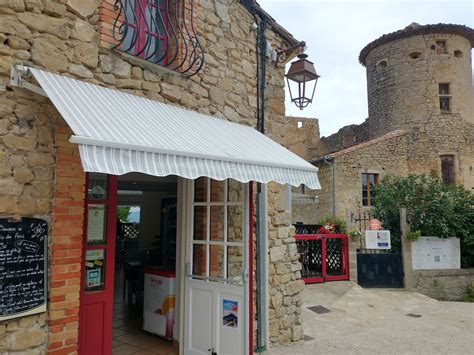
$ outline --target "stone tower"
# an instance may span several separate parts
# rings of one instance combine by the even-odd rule
[[[466,26],[449,24],[423,25],[413,23],[402,30],[384,35],[363,48],[359,57],[360,63],[366,67],[369,113],[367,124],[368,140],[397,129],[411,129],[428,125],[432,128],[438,127],[438,134],[442,136],[453,134],[452,129],[456,130],[464,126],[462,122],[474,124],[474,104],[471,65],[471,49],[474,44],[474,30]],[[448,130],[443,134],[442,129]]]

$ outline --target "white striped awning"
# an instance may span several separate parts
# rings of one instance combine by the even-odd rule
[[[297,186],[303,184],[313,189],[320,189],[317,174],[317,168],[251,127],[229,122],[221,119],[178,107],[95,85],[30,67],[31,72],[73,131],[71,142],[78,143],[84,171],[120,175],[130,172],[139,172],[156,176],[176,175],[190,179],[206,176],[218,180],[230,178],[243,182],[254,181],[265,183],[270,181]]]

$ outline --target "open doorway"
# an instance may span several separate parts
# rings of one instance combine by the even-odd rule
[[[115,268],[114,297],[112,329],[112,354],[179,354],[176,309],[179,305],[178,297],[179,277],[176,273],[177,252],[176,243],[177,199],[177,176],[170,176],[161,178],[137,173],[131,173],[119,177],[117,191],[117,222],[115,249]]]

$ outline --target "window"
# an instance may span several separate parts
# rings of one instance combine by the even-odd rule
[[[421,53],[419,52],[411,52],[409,55],[410,58],[413,59],[420,59],[421,57]]]
[[[440,155],[441,163],[441,169],[442,181],[446,184],[453,184],[455,181],[454,160],[454,155],[442,155],[441,157]]]
[[[440,83],[439,86],[439,103],[441,112],[449,112],[451,111],[450,102],[451,97],[450,92],[450,87],[449,83]]]
[[[385,59],[381,60],[376,63],[376,70],[380,72],[381,71],[386,70],[388,66],[388,61]]]
[[[162,66],[188,76],[197,75],[204,63],[204,53],[197,34],[197,28],[194,21],[197,17],[199,2],[195,0],[116,0],[113,8],[115,18],[111,22],[105,19],[104,40],[108,44],[111,40],[114,48],[138,59]],[[133,62],[134,58],[126,58]],[[105,11],[110,11],[104,7]]]
[[[167,38],[166,33],[168,30],[168,0],[136,0],[125,2],[125,10],[124,8],[125,17],[124,21],[126,25],[127,30],[124,35],[124,39],[122,43],[122,50],[127,53],[155,63],[162,63],[165,59],[165,49],[167,46]]]
[[[367,207],[371,207],[374,206],[375,202],[375,188],[378,183],[378,174],[364,173],[362,175],[362,205]]]
[[[437,54],[445,54],[446,52],[446,41],[444,40],[440,40],[436,41],[436,50]]]
[[[454,52],[454,56],[458,58],[462,58],[463,56],[463,55],[462,51],[458,50],[455,50]]]

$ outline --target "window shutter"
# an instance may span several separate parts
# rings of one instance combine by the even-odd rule
[[[452,155],[444,155],[440,157],[441,159],[441,167],[442,179],[445,184],[453,184],[455,179],[454,172],[454,156]]]

